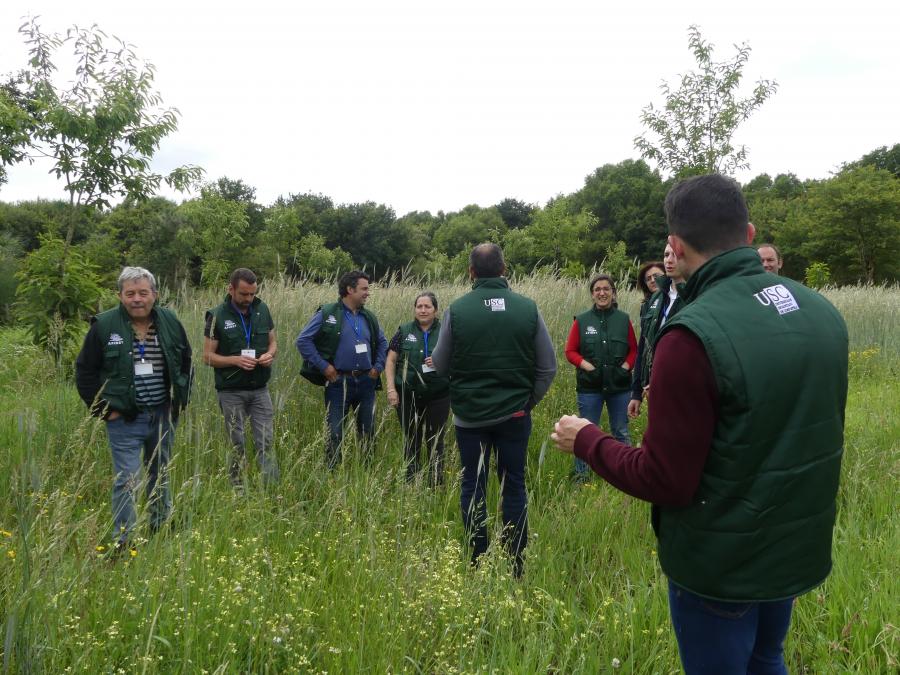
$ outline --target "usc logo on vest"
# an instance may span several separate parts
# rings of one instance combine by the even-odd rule
[[[772,305],[778,310],[779,314],[783,314],[794,311],[799,310],[799,306],[794,297],[785,286],[781,284],[777,284],[763,289],[754,295],[761,305],[766,306]]]
[[[484,305],[492,311],[505,311],[505,298],[490,298],[484,300]]]

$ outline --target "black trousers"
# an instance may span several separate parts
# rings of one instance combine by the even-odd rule
[[[449,396],[437,399],[427,400],[417,397],[410,391],[400,389],[398,393],[400,402],[396,409],[403,433],[407,480],[411,481],[422,468],[423,464],[420,458],[423,441],[425,445],[425,458],[428,479],[432,485],[442,484],[444,480],[444,439],[450,407]]]

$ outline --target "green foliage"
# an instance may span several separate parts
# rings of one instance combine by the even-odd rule
[[[317,234],[308,234],[299,240],[295,256],[296,265],[303,276],[310,279],[321,280],[335,278],[341,274],[356,267],[355,263],[348,253],[339,247],[329,249],[325,244],[325,239]]]
[[[589,232],[596,227],[597,218],[587,210],[573,211],[571,200],[560,195],[534,214],[533,222],[524,230],[533,241],[532,259],[559,268],[563,267],[570,261],[578,261],[583,241]]]
[[[232,270],[240,264],[249,225],[245,207],[242,203],[226,199],[214,190],[204,189],[200,198],[184,202],[178,209],[184,220],[184,226],[179,230],[178,238],[202,259],[201,274],[201,283],[207,286],[218,286],[223,284]]]
[[[28,157],[27,150],[33,131],[33,120],[29,110],[29,101],[23,90],[23,79],[22,75],[8,77],[8,81],[0,85],[0,187],[7,181],[7,174],[6,167],[19,163]]]
[[[732,145],[732,139],[739,125],[750,117],[777,89],[776,81],[759,80],[750,95],[742,99],[738,95],[744,69],[751,50],[747,43],[736,46],[737,52],[731,60],[718,62],[713,60],[713,45],[704,40],[697,25],[689,28],[689,46],[697,62],[698,71],[680,75],[678,88],[673,90],[666,81],[660,87],[666,102],[661,109],[651,103],[642,110],[641,121],[648,131],[634,139],[635,146],[643,158],[655,161],[660,169],[680,177],[694,174],[715,172],[729,174],[749,167],[746,147]]]
[[[807,198],[798,204],[796,216],[783,227],[783,240],[807,260],[826,262],[839,283],[847,283],[859,280],[869,283],[895,279],[900,271],[900,183],[890,172],[869,166],[847,169],[831,179],[810,185]]]
[[[34,341],[48,347],[57,357],[61,355],[67,341],[83,332],[83,327],[75,319],[86,319],[98,310],[104,298],[111,303],[110,293],[102,289],[96,269],[86,261],[77,247],[68,250],[69,262],[63,275],[58,262],[66,247],[65,242],[58,238],[42,237],[40,247],[26,256],[20,270],[15,274],[18,281],[15,310],[18,319],[27,326]]]
[[[823,288],[831,283],[831,274],[828,264],[821,262],[814,262],[805,269],[805,284],[812,288]]]
[[[9,233],[0,231],[0,324],[8,324],[12,317],[12,308],[16,294],[17,282],[16,275],[21,265],[22,247],[20,242]]]
[[[865,155],[859,160],[849,164],[845,167],[850,169],[865,166],[871,166],[877,169],[889,171],[896,178],[900,178],[900,142],[889,148],[887,146],[883,146]]]
[[[636,260],[628,257],[625,241],[619,241],[606,249],[606,254],[600,266],[601,270],[610,275],[616,282],[617,287],[622,288],[627,288],[632,285],[635,277],[638,265]]]
[[[433,246],[452,257],[460,253],[468,254],[472,247],[480,243],[491,241],[498,243],[500,238],[506,230],[506,225],[496,207],[482,208],[473,204],[465,207],[458,213],[448,216],[447,221],[440,225],[435,232],[432,240]]]

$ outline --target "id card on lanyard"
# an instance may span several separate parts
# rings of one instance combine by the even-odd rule
[[[364,354],[368,353],[368,344],[362,340],[362,336],[360,328],[358,316],[355,321],[353,313],[352,315],[345,307],[344,312],[346,317],[353,329],[356,336],[357,341],[355,345],[355,354]]]
[[[134,374],[137,376],[147,376],[153,374],[153,364],[145,361],[145,343],[143,340],[138,342],[138,350],[140,358],[140,362],[136,362],[134,365]]]
[[[429,331],[423,331],[424,345],[423,357],[426,359],[429,357],[429,344],[428,346]],[[425,373],[435,372],[435,367],[427,365],[423,360],[422,368],[422,372]]]
[[[237,308],[232,305],[237,312],[241,322],[246,342],[247,348],[241,350],[241,356],[256,359],[256,353],[255,349],[250,348],[252,332],[252,319],[248,316],[248,321],[245,323],[243,314]]]

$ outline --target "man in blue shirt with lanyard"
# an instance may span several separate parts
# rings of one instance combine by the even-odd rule
[[[329,434],[326,459],[332,468],[342,461],[343,422],[350,411],[355,409],[357,413],[357,429],[363,442],[367,458],[371,456],[374,425],[375,392],[380,386],[380,375],[385,366],[387,343],[375,315],[364,308],[369,295],[370,276],[358,270],[343,274],[338,283],[339,301],[321,306],[297,338],[296,345],[304,361],[301,374],[314,383],[323,385]]]
[[[242,490],[245,459],[245,420],[249,417],[253,435],[257,462],[264,483],[268,485],[277,482],[279,475],[277,462],[273,449],[273,407],[267,385],[270,378],[277,347],[274,324],[267,305],[257,297],[257,277],[250,269],[238,268],[231,275],[226,297],[221,304],[206,312],[204,354],[204,362],[215,368],[215,385],[219,402],[233,449],[229,467],[231,481],[237,490]]]

